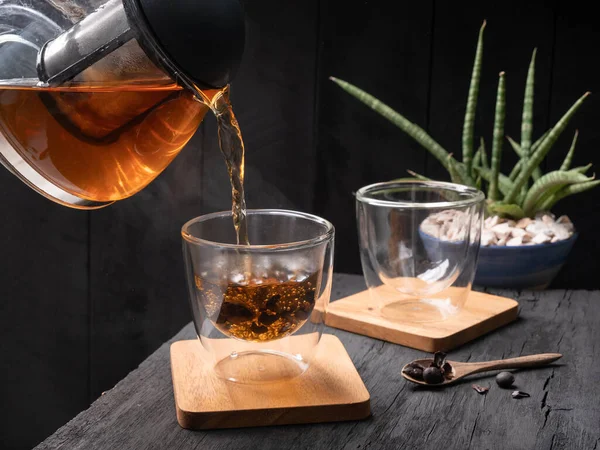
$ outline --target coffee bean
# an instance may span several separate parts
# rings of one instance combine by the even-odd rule
[[[417,380],[423,380],[423,376],[424,368],[420,365],[416,363],[410,363],[403,369],[403,373],[404,373],[410,377]]]
[[[496,381],[499,386],[503,388],[509,388],[514,384],[515,378],[513,374],[509,372],[501,372],[496,375]]]
[[[431,384],[439,384],[443,382],[444,378],[442,373],[440,369],[436,367],[428,367],[423,372],[423,378],[426,383]]]

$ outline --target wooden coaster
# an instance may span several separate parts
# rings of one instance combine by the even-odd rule
[[[197,340],[178,341],[171,345],[171,363],[177,418],[181,427],[195,430],[342,421],[363,419],[370,416],[370,395],[340,340],[335,335],[322,335],[317,352],[308,370],[303,374],[289,380],[265,384],[244,384],[227,381],[216,376],[211,364],[207,362],[206,353]]]
[[[450,350],[511,322],[516,319],[518,312],[518,303],[511,299],[479,292],[471,292],[462,310],[457,314],[442,321],[421,323],[401,321],[384,317],[371,305],[371,298],[368,291],[363,291],[331,303],[327,309],[326,324],[333,327],[425,351],[430,352]]]

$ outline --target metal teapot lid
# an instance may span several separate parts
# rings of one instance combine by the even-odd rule
[[[154,34],[156,42],[171,62],[201,87],[212,88],[221,88],[227,85],[233,77],[241,60],[244,47],[245,36],[244,19],[242,8],[238,0],[125,0],[125,8],[131,16],[139,19],[143,16],[146,20],[136,20],[142,33]]]
[[[212,89],[225,87],[233,77],[241,60],[244,47],[245,33],[243,10],[238,0],[110,0],[102,6],[59,36],[45,44],[38,56],[38,75],[40,80],[51,85],[58,85],[76,77],[80,73],[127,43],[135,39],[150,60],[177,81],[190,81],[201,89]]]

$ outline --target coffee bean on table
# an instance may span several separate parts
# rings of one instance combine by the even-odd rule
[[[499,372],[496,377],[496,381],[499,386],[503,388],[509,388],[514,384],[515,378],[513,374],[509,372]]]

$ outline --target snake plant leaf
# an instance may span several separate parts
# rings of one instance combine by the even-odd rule
[[[473,158],[473,166],[477,166],[480,167],[481,165],[481,152],[482,154],[481,145],[476,152]]]
[[[389,181],[394,182],[404,182],[408,181],[415,182],[413,181],[418,181],[420,180],[414,177],[402,177],[395,179]]]
[[[578,137],[578,130],[576,130],[569,150],[559,170],[564,171],[569,169],[572,162]]]
[[[593,178],[589,178],[583,174],[569,171],[554,171],[546,174],[537,181],[534,184],[529,190],[523,203],[523,209],[528,216],[534,211],[534,207],[542,195],[544,195],[550,189],[567,186],[567,185],[585,182],[593,180]]]
[[[509,175],[509,179],[512,181],[514,181],[518,175],[521,169],[523,164],[523,160],[521,158],[515,165],[511,171]]]
[[[512,148],[519,158],[522,158],[522,153],[520,145],[509,136],[506,136],[506,138],[509,142]]]
[[[573,172],[577,173],[584,174],[592,167],[592,163],[590,163],[585,166],[582,166],[576,167],[568,171],[569,172]]]
[[[519,158],[523,158],[523,153],[521,149],[521,145],[515,141],[509,136],[506,136],[507,139],[511,145],[511,146]],[[531,152],[535,152],[539,146],[547,136],[551,130],[547,130],[542,136],[535,141],[531,147]]]
[[[553,206],[559,201],[567,197],[572,195],[581,193],[592,189],[600,185],[600,180],[595,180],[582,183],[573,184],[563,188],[558,192],[543,205],[543,210],[547,211],[552,209]]]
[[[419,180],[424,181],[431,181],[431,179],[427,177],[417,173],[411,170],[407,170],[408,173],[413,177]]]
[[[557,184],[545,188],[542,193],[527,213],[532,216],[540,211],[545,211],[549,210],[548,203],[551,203],[556,194],[567,186],[578,183],[555,183]],[[567,173],[574,174],[580,178],[579,183],[584,183],[594,180],[595,176],[585,178],[582,174],[590,168],[591,164],[587,166],[579,167],[577,172],[575,169],[565,172],[556,171],[556,173]]]
[[[510,204],[514,202],[518,194],[526,183],[536,167],[538,167],[541,162],[566,127],[569,121],[590,94],[590,92],[586,92],[583,96],[579,98],[555,125],[550,131],[548,135],[526,163],[514,182],[512,189],[503,201]]]
[[[531,150],[533,113],[535,72],[535,62],[537,50],[534,48],[528,71],[524,95],[521,130],[521,150],[526,161],[529,158]]]
[[[503,216],[509,216],[515,219],[520,219],[525,217],[525,213],[519,205],[513,204],[506,204],[498,202],[493,202],[488,205],[488,210],[493,213]]]
[[[506,195],[511,190],[513,186],[513,182],[506,176],[500,173],[498,175],[498,187],[501,194]],[[492,175],[491,169],[486,169],[482,167],[476,167],[475,170],[483,179],[489,183],[491,179]]]
[[[535,203],[529,212],[530,216],[534,216],[537,212],[542,211],[547,211],[545,206],[547,202],[551,200],[559,191],[566,186],[560,184],[549,188],[545,190]]]
[[[519,158],[523,159],[523,153],[519,144],[513,140],[510,136],[506,136],[506,137],[510,144],[512,149],[513,149]],[[543,141],[549,132],[550,131],[546,131],[531,147],[531,152],[535,152],[539,146]],[[536,181],[542,176],[542,170],[538,167],[533,171],[532,176],[533,180]],[[517,171],[515,166],[511,172],[511,173],[515,178],[509,177],[514,180],[518,174],[518,172],[522,167],[523,162],[516,162],[519,167]]]
[[[505,93],[505,73],[500,71],[498,86],[496,104],[495,117],[493,133],[492,153],[491,166],[491,178],[488,193],[488,199],[492,201],[496,201],[499,199],[498,180],[498,175],[500,171],[500,165],[502,149],[502,145],[504,138],[505,106],[506,106]]]
[[[453,159],[453,165],[454,165],[463,181],[463,184],[473,187],[475,186],[475,179],[467,172],[466,167],[462,162],[459,162],[455,159]]]
[[[466,168],[467,174],[472,175],[472,162],[475,118],[480,81],[482,61],[483,45],[483,35],[486,24],[485,20],[479,31],[477,46],[468,95],[464,121],[462,139],[463,163]]]
[[[480,147],[479,147],[481,151],[481,166],[485,168],[489,168],[489,164],[486,150],[484,138],[482,136],[480,139]]]
[[[532,153],[535,152],[535,151],[548,135],[549,134],[551,130],[547,130],[542,136],[535,141],[531,147],[531,151]]]
[[[464,184],[464,181],[459,173],[459,171],[457,167],[456,162],[452,156],[451,153],[448,157],[448,162],[449,172],[451,177],[451,181],[454,183],[460,184]]]
[[[531,147],[531,153],[533,153],[537,150],[544,140],[548,135],[550,131],[551,130],[547,130],[538,140],[535,141]],[[536,167],[532,173],[532,177],[534,181],[536,181],[542,176],[542,172],[540,168]]]
[[[406,118],[379,100],[361,89],[343,80],[333,77],[329,78],[348,93],[391,122],[411,137],[418,143],[426,149],[437,159],[441,162],[444,167],[448,170],[448,157],[449,153],[439,144],[422,128],[406,119]]]

